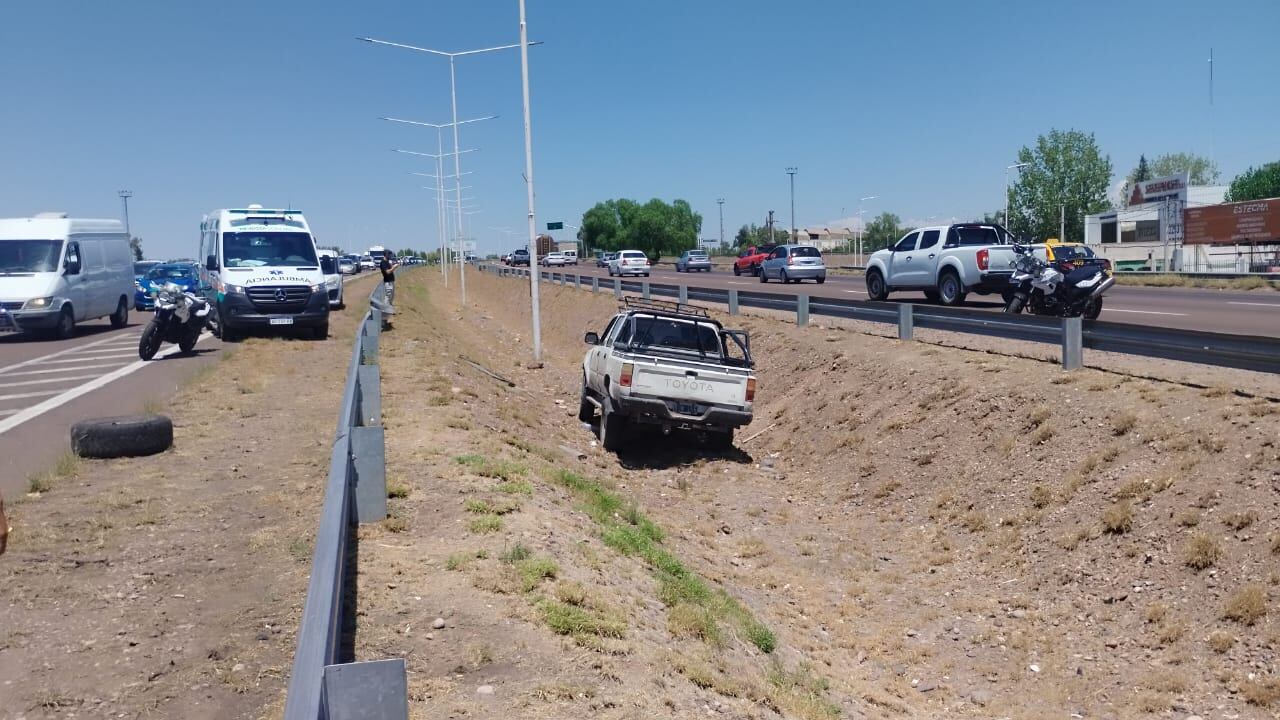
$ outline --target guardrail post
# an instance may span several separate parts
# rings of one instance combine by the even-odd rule
[[[682,304],[688,304],[688,290],[687,286],[682,284],[678,288],[678,302]]]
[[[381,521],[387,518],[387,506],[385,472],[385,431],[381,426],[372,427],[355,427],[351,429],[350,434],[352,460],[355,470],[355,502],[357,519],[361,524]]]
[[[728,311],[730,316],[735,316],[739,314],[739,305],[738,290],[734,289],[730,289],[728,292]]]
[[[327,710],[327,720],[408,720],[406,662],[403,658],[325,666],[323,678],[324,706]]]
[[[643,299],[647,300],[651,299],[650,284],[648,280],[644,280],[646,281],[642,281],[642,295]]]
[[[582,283],[581,282],[583,277],[579,274],[575,273],[575,290],[581,290]]]
[[[809,321],[809,295],[797,295],[797,325],[801,327],[807,326]]]
[[[1078,316],[1076,317],[1062,318],[1062,370],[1069,371],[1080,369],[1083,365],[1082,318]]]
[[[599,278],[594,276],[591,279],[591,289],[593,294],[599,292]]]
[[[379,364],[361,365],[357,370],[357,395],[359,422],[361,426],[369,427],[381,425],[381,398]]]
[[[914,321],[913,320],[913,305],[909,303],[903,303],[898,305],[898,338],[901,340],[913,340]]]
[[[616,298],[621,300],[622,296],[622,283],[621,278],[613,277],[614,293]]]

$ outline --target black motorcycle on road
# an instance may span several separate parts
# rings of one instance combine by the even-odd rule
[[[1008,289],[1004,293],[1006,313],[1016,314],[1025,310],[1032,314],[1062,317],[1082,316],[1087,319],[1096,319],[1102,311],[1103,296],[1115,283],[1104,261],[1083,252],[1077,254],[1071,246],[1056,246],[1045,250],[1052,260],[1038,258],[1031,247],[1024,245],[1014,245],[1014,251],[1017,256]]]
[[[208,302],[172,283],[165,283],[156,293],[155,313],[141,335],[138,351],[141,360],[150,360],[157,354],[163,342],[177,343],[182,353],[191,353],[205,327],[210,310]]]

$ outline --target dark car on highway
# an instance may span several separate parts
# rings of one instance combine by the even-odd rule
[[[191,291],[199,286],[198,273],[195,263],[167,263],[154,266],[139,280],[135,280],[135,290],[134,307],[136,311],[152,310],[155,306],[155,294],[165,283],[174,283],[185,291]]]

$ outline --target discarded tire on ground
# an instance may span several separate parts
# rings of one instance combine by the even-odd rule
[[[81,457],[92,458],[109,458],[151,455],[167,450],[173,443],[173,425],[168,417],[157,415],[125,416],[85,420],[73,425],[70,432],[72,452]]]

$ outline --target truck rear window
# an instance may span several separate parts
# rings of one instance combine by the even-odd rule
[[[630,329],[630,346],[635,349],[652,348],[662,348],[719,357],[721,352],[718,334],[714,326],[667,318],[659,318],[644,316],[633,316],[633,325]]]
[[[948,234],[947,246],[976,246],[1006,244],[1006,242],[996,228],[991,226],[953,226]]]

